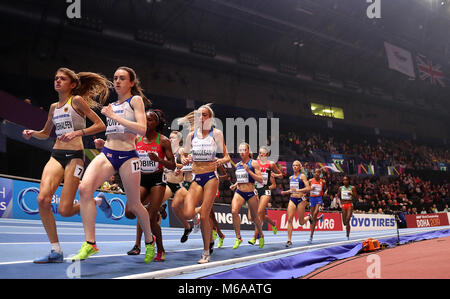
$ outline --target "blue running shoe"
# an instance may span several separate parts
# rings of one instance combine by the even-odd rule
[[[37,264],[54,263],[63,263],[64,261],[63,253],[59,253],[54,250],[50,250],[52,251],[47,255],[43,257],[35,259],[35,260],[32,262]]]
[[[103,192],[101,192],[95,197],[102,199],[102,201],[100,205],[99,206],[100,210],[102,210],[105,215],[106,218],[111,218],[112,216],[112,210],[111,206],[107,200]]]
[[[321,214],[321,216],[317,219],[321,222],[319,223],[322,223],[324,218],[324,214]]]

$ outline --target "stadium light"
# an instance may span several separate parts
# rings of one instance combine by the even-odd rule
[[[191,45],[191,51],[195,53],[211,57],[215,57],[216,55],[216,51],[215,46],[213,43],[205,41],[193,41]]]
[[[135,38],[136,40],[150,43],[160,45],[162,45],[166,42],[162,33],[154,32],[152,31],[138,30],[135,35]]]
[[[71,25],[82,28],[99,32],[103,32],[103,21],[100,19],[89,17],[85,16],[87,17],[79,18],[75,18],[69,19],[68,23]]]

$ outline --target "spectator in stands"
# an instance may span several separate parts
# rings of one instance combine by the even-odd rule
[[[438,210],[436,204],[433,204],[431,210],[432,213],[438,213]]]
[[[332,194],[331,196],[330,194],[330,198],[331,202],[330,207],[329,205],[330,210],[338,210],[340,206],[340,204],[339,200],[337,196]]]
[[[121,185],[120,177],[116,175],[113,175],[110,179],[110,180],[104,182],[104,184],[99,188],[104,191],[119,192],[123,193],[123,188],[119,185]]]

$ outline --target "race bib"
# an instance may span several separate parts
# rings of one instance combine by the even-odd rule
[[[139,159],[141,163],[141,171],[145,173],[152,173],[158,170],[159,163],[150,159],[148,155],[148,152],[144,151],[138,151]]]
[[[74,131],[74,130],[71,113],[70,110],[64,113],[54,116],[53,119],[55,127],[55,134],[59,137],[64,134],[70,133]]]
[[[352,200],[352,191],[342,190],[341,193],[342,196],[342,200]]]
[[[106,119],[107,127],[105,134],[106,135],[116,133],[123,133],[125,132],[125,128],[123,125],[116,121],[107,117]],[[113,110],[115,114],[123,118],[125,118],[125,112],[122,106],[116,106],[118,107],[113,106]]]
[[[291,181],[290,184],[290,189],[295,188],[295,189],[299,189],[299,182],[297,181]]]
[[[239,169],[237,170],[236,171],[236,175],[237,183],[248,183],[249,181],[249,176],[248,172],[244,169]]]
[[[312,184],[311,187],[310,194],[313,196],[320,196],[322,190],[322,186],[319,184]]]
[[[84,167],[80,165],[76,165],[74,173],[74,176],[80,179],[81,179],[84,169]]]

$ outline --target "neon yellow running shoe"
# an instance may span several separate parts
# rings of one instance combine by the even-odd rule
[[[242,238],[236,238],[234,245],[232,248],[235,249],[237,249],[242,242],[243,242]]]
[[[259,248],[263,248],[264,244],[264,238],[262,237],[260,238],[259,239]]]
[[[217,248],[221,248],[223,245],[223,243],[225,236],[224,234],[222,239],[219,235],[219,240]]]
[[[150,244],[145,244],[145,248],[146,248],[145,252],[145,256],[144,261],[146,263],[151,263],[155,256],[155,248],[156,242],[156,238],[153,234],[153,242]]]
[[[256,242],[255,237],[252,237],[248,242],[249,244],[254,245],[255,245]]]
[[[215,241],[217,237],[217,233],[213,228],[212,233],[212,237],[213,241]]]
[[[96,245],[92,245],[86,242],[85,241],[82,245],[80,250],[78,254],[73,257],[72,256],[72,261],[79,261],[84,260],[91,256],[92,255],[96,254],[99,250]]]
[[[278,234],[277,233],[277,229],[276,226],[272,226],[272,230],[274,235]]]

